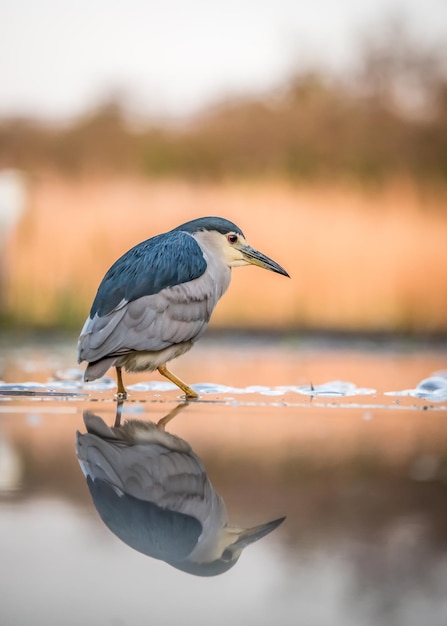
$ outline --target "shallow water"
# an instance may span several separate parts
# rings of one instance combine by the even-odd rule
[[[42,344],[10,342],[2,348],[0,367],[0,542],[2,581],[1,602],[2,624],[113,624],[275,624],[312,626],[443,625],[447,624],[447,352],[441,346],[401,343],[379,346],[368,342],[327,345],[323,342],[245,341],[238,340],[205,340],[171,368],[199,391],[201,399],[183,406],[165,429],[186,441],[203,464],[209,480],[225,502],[230,522],[245,528],[286,516],[286,520],[268,535],[245,548],[238,562],[227,572],[211,578],[191,575],[131,548],[107,528],[93,502],[75,451],[75,432],[86,433],[84,416],[94,414],[112,427],[116,417],[114,377],[83,386],[71,343],[51,341]],[[129,401],[122,406],[122,418],[157,422],[183,402],[178,391],[155,375],[128,376]]]

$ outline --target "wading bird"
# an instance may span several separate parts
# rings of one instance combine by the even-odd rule
[[[188,398],[197,398],[197,393],[167,369],[166,363],[188,351],[204,332],[217,302],[229,286],[232,268],[252,264],[289,277],[287,271],[274,261],[249,245],[239,227],[227,220],[219,217],[204,217],[187,222],[170,231],[151,238],[133,247],[115,262],[103,278],[78,341],[79,362],[88,361],[84,381],[91,381],[103,376],[112,365],[117,369],[118,397],[127,397],[122,378],[122,368],[129,372],[158,371],[181,389]]]

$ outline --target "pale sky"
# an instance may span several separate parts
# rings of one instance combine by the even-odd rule
[[[281,84],[294,68],[304,67],[315,61],[338,69],[354,64],[356,51],[363,35],[372,29],[376,31],[388,17],[404,20],[416,36],[427,42],[447,41],[447,1],[441,0],[87,0],[64,2],[56,0],[0,0],[0,116],[19,114],[62,120],[76,115],[114,91],[125,93],[141,112],[165,116],[188,115],[224,98],[261,92]]]

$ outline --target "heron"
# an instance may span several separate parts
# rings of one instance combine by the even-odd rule
[[[287,271],[277,263],[248,244],[242,231],[236,224],[224,218],[209,216],[189,221],[171,230],[141,242],[122,255],[109,269],[100,283],[89,314],[78,339],[78,361],[88,361],[83,380],[90,381],[101,378],[112,365],[116,369],[118,398],[127,398],[127,393],[123,381],[122,367],[127,372],[157,371],[183,391],[187,399],[198,398],[197,392],[167,369],[167,363],[190,350],[206,329],[215,306],[229,286],[232,267],[254,265],[288,277]]]
[[[284,521],[284,517],[249,528],[230,526],[224,501],[211,484],[201,460],[184,439],[169,433],[152,422],[132,419],[119,426],[109,427],[101,417],[85,410],[83,419],[88,433],[76,433],[76,453],[95,506],[102,520],[115,535],[132,548],[148,556],[161,560],[182,571],[199,576],[214,576],[225,572],[235,565],[245,547],[264,537],[275,529]]]

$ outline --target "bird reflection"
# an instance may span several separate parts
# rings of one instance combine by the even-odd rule
[[[149,421],[127,420],[122,426],[119,412],[113,427],[109,427],[102,418],[87,411],[83,412],[86,434],[77,433],[76,448],[78,459],[96,508],[102,520],[111,531],[132,548],[154,558],[162,560],[180,570],[199,576],[214,576],[225,572],[236,563],[245,547],[267,535],[283,522],[282,518],[247,529],[230,526],[224,502],[212,486],[202,462],[185,440],[165,431],[165,426],[186,404],[177,407],[157,424]]]

